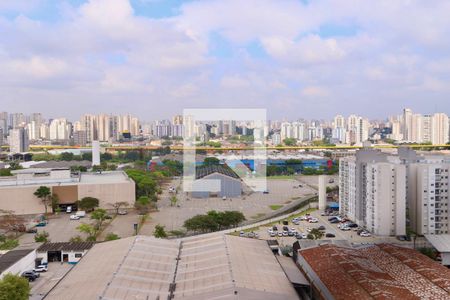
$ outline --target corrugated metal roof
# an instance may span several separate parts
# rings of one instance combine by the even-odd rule
[[[211,174],[216,173],[222,174],[233,178],[238,179],[240,178],[232,169],[227,166],[221,165],[207,165],[209,166],[204,166],[196,168],[196,179],[204,178],[205,177]]]
[[[92,248],[95,243],[96,242],[60,242],[56,243],[46,243],[40,246],[37,250],[38,252],[59,251],[83,251]]]
[[[450,234],[441,234],[437,235],[425,235],[426,239],[430,242],[437,251],[442,252],[450,252]]]
[[[276,256],[277,259],[286,275],[292,284],[303,285],[309,286],[310,285],[307,279],[306,278],[297,266],[293,259],[293,258],[288,257],[284,256]]]
[[[46,299],[109,299],[166,299],[172,296],[176,299],[194,300],[201,299],[249,299],[294,300],[299,298],[265,241],[228,236],[217,233],[174,240],[157,239],[153,237],[138,236],[97,244],[55,288]]]

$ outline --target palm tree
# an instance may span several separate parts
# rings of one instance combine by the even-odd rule
[[[35,196],[41,200],[45,207],[45,214],[47,214],[47,207],[49,203],[50,199],[51,191],[49,187],[44,186],[40,186],[34,193]]]

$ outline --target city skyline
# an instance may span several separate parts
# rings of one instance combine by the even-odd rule
[[[449,10],[449,3],[438,1],[425,5],[419,1],[404,3],[390,1],[373,3],[354,1],[344,4],[333,1],[283,1],[283,6],[277,1],[183,1],[103,0],[54,2],[55,1],[3,1],[0,5],[0,27],[3,34],[0,40],[1,91],[0,103],[9,111],[22,111],[26,113],[41,111],[54,118],[63,116],[75,120],[84,112],[95,113],[127,111],[145,120],[170,118],[174,108],[181,112],[183,108],[211,108],[224,107],[267,108],[270,119],[305,117],[309,119],[331,119],[338,112],[347,115],[354,113],[374,119],[393,114],[406,106],[423,113],[450,112],[448,79],[450,75],[448,30],[450,24],[445,12]],[[334,7],[332,15],[325,7]]]

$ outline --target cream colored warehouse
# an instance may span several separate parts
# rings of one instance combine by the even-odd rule
[[[121,201],[125,201],[132,205],[135,200],[135,183],[125,173],[120,171],[97,173],[83,173],[76,175],[71,174],[70,169],[27,169],[23,170],[14,171],[14,176],[0,179],[0,209],[13,212],[22,215],[44,213],[45,209],[41,201],[33,194],[39,186],[46,186],[50,187],[53,193],[58,195],[61,205],[73,205],[78,200],[88,196],[100,199],[100,207],[109,209],[112,208],[111,204]]]

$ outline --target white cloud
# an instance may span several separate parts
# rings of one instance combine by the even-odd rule
[[[221,79],[220,84],[221,87],[228,88],[245,88],[250,86],[250,82],[246,79],[238,75],[234,75],[232,76],[225,76]]]
[[[77,100],[99,111],[110,106],[118,110],[135,109],[144,118],[167,116],[186,105],[195,106],[219,103],[232,106],[245,105],[269,107],[276,117],[315,117],[319,114],[333,114],[337,111],[383,115],[386,108],[396,110],[412,101],[425,111],[431,102],[439,103],[450,111],[446,86],[450,79],[450,17],[450,2],[434,0],[430,1],[408,0],[403,1],[317,0],[305,4],[297,0],[215,0],[187,2],[181,6],[177,16],[159,19],[148,18],[136,13],[128,0],[91,0],[77,7],[67,4],[61,8],[60,19],[50,22],[43,19],[31,19],[31,12],[48,4],[41,0],[24,1],[0,1],[0,84],[2,105],[12,111],[28,107],[24,102],[37,98],[43,103],[59,103],[60,99]],[[213,34],[221,37],[219,49],[228,48],[227,54],[212,52]],[[322,104],[320,112],[309,102],[301,99],[319,97]],[[82,104],[71,110],[75,117],[84,110]],[[47,109],[60,109],[59,115],[68,109],[51,104]],[[368,109],[374,102],[381,106],[380,110]],[[300,106],[303,110],[299,112],[292,108]],[[141,104],[144,98],[147,104],[144,108]],[[156,2],[161,0],[140,0]]]
[[[329,93],[326,88],[317,86],[310,86],[303,88],[301,92],[302,95],[308,97],[325,97],[329,95]]]
[[[291,63],[307,64],[330,63],[342,59],[345,55],[345,51],[339,46],[336,39],[323,39],[316,35],[311,35],[301,39],[297,42],[281,39],[276,37],[264,39],[262,42],[268,53],[278,59]]]

